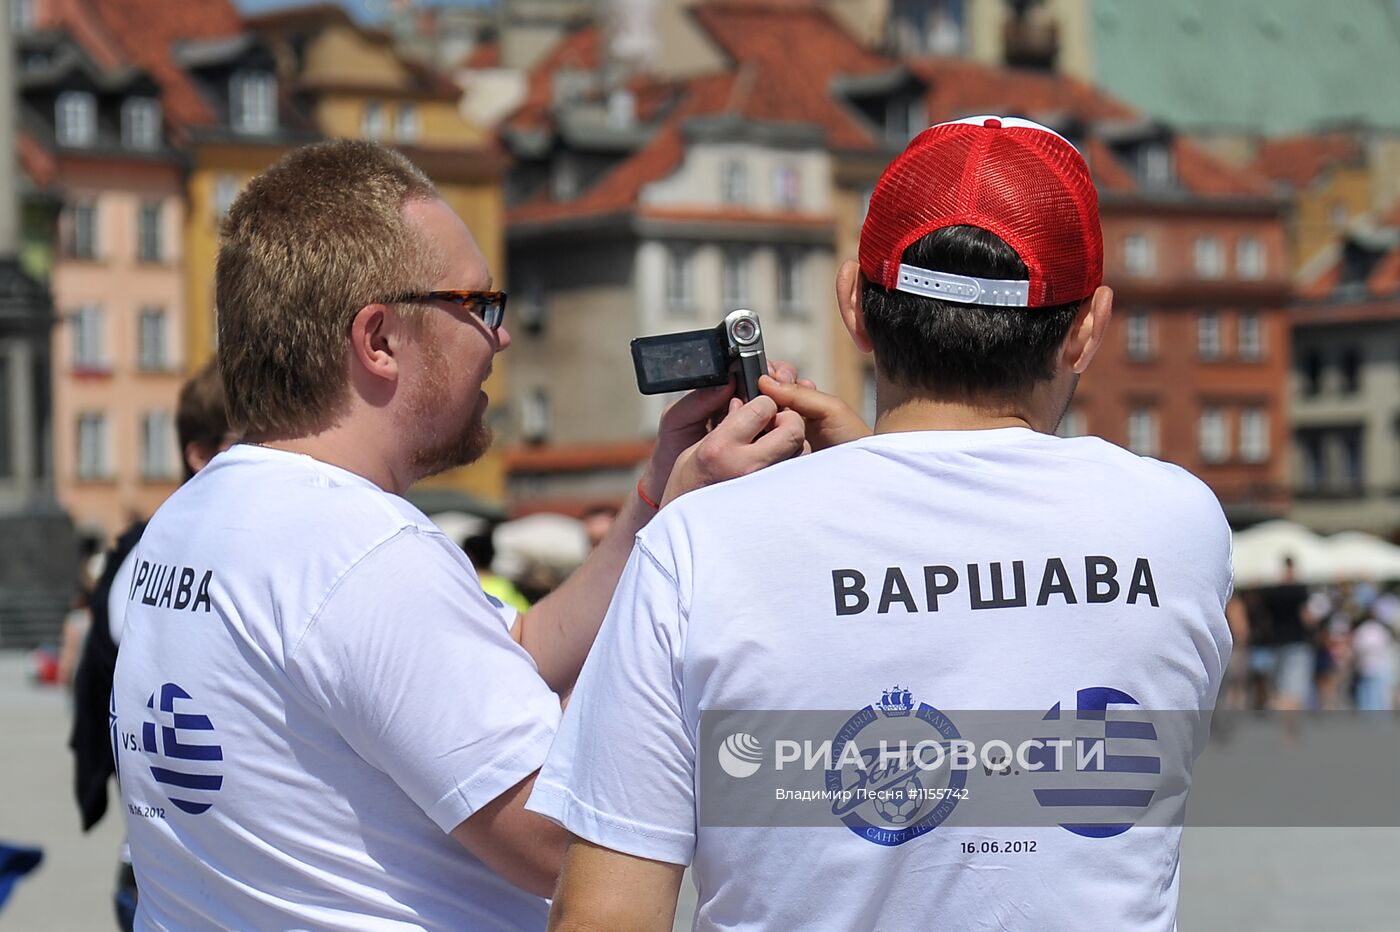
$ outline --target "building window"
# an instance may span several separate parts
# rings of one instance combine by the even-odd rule
[[[110,474],[108,452],[107,422],[106,415],[99,413],[84,413],[79,416],[77,428],[77,443],[78,447],[77,466],[78,478],[85,480],[99,480],[107,478]]]
[[[265,134],[274,131],[277,126],[277,79],[272,73],[261,71],[244,71],[235,73],[230,80],[230,121],[233,128],[240,132]]]
[[[783,208],[794,209],[798,207],[801,199],[800,180],[800,174],[797,166],[790,164],[783,164],[778,167],[775,173],[775,198],[778,205]]]
[[[1355,347],[1348,347],[1342,352],[1340,360],[1340,371],[1341,393],[1349,395],[1357,393],[1360,389],[1362,367],[1360,353]]]
[[[1257,311],[1242,311],[1238,317],[1238,352],[1241,359],[1249,361],[1258,361],[1264,357],[1264,339],[1261,319]]]
[[[143,416],[141,443],[142,454],[141,463],[142,477],[147,480],[166,480],[176,477],[175,458],[177,443],[172,414],[167,411],[150,411]]]
[[[1223,463],[1229,456],[1229,436],[1225,413],[1217,408],[1207,408],[1201,412],[1198,423],[1198,441],[1201,458],[1207,463]]]
[[[1152,242],[1146,234],[1130,234],[1124,238],[1123,245],[1124,268],[1127,273],[1134,276],[1148,276],[1154,273],[1155,265],[1155,256]]]
[[[1144,456],[1156,456],[1159,448],[1158,433],[1158,418],[1154,409],[1147,407],[1135,407],[1130,411],[1128,421],[1128,446],[1134,452]]]
[[[1321,393],[1324,369],[1324,363],[1321,355],[1316,349],[1303,354],[1300,366],[1302,383],[1302,391],[1305,397],[1315,397]]]
[[[1199,314],[1197,324],[1198,356],[1204,360],[1217,360],[1222,356],[1220,316],[1216,311],[1204,311]]]
[[[383,105],[378,101],[371,100],[366,103],[363,111],[361,133],[364,138],[375,140],[381,139],[385,133],[387,120]]]
[[[577,168],[572,158],[566,155],[560,155],[553,163],[550,177],[551,193],[553,199],[557,201],[568,201],[577,196],[579,189],[579,180]]]
[[[1247,280],[1258,280],[1264,278],[1267,270],[1266,265],[1266,255],[1261,241],[1254,237],[1243,237],[1236,243],[1236,272],[1239,278]]]
[[[226,215],[240,192],[241,186],[238,177],[228,174],[221,174],[216,179],[214,189],[214,207],[216,218],[221,221]]]
[[[1126,329],[1127,351],[1129,358],[1136,361],[1151,360],[1153,351],[1151,337],[1151,321],[1149,315],[1146,311],[1134,311],[1129,313],[1126,319]]]
[[[160,202],[143,202],[138,211],[138,259],[143,262],[159,262],[163,259],[161,230],[162,206]]]
[[[133,149],[154,150],[160,145],[161,113],[159,101],[153,98],[135,97],[124,100],[121,117],[122,145]]]
[[[399,142],[412,143],[417,141],[421,131],[418,112],[415,105],[411,103],[401,103],[398,107],[395,125],[395,135]]]
[[[721,170],[721,189],[720,193],[722,202],[728,204],[747,204],[749,200],[747,167],[745,163],[736,159],[725,160]]]
[[[802,254],[794,250],[779,250],[777,254],[777,302],[780,313],[797,314],[802,308],[803,298],[802,279],[804,263]]]
[[[141,370],[154,371],[163,371],[170,368],[167,356],[167,332],[166,315],[163,310],[155,308],[146,308],[140,313],[138,331],[138,363]]]
[[[1143,144],[1137,150],[1138,173],[1146,187],[1161,188],[1170,186],[1174,179],[1173,161],[1170,145],[1164,142],[1157,141]]]
[[[1239,433],[1239,445],[1240,455],[1243,460],[1250,463],[1258,463],[1268,460],[1270,449],[1267,412],[1263,408],[1251,407],[1242,410],[1240,414]]]
[[[34,29],[36,22],[35,10],[36,0],[11,0],[10,8],[11,28],[15,33],[23,33]]]
[[[921,97],[900,95],[890,98],[886,104],[885,121],[885,131],[886,141],[892,144],[903,146],[915,135],[927,127],[927,118],[925,104]]]
[[[749,300],[750,290],[750,256],[746,251],[730,250],[725,252],[722,265],[722,302],[728,310],[738,309],[746,306]]]
[[[73,357],[72,362],[75,369],[86,371],[103,371],[106,367],[104,348],[104,324],[103,311],[99,305],[91,303],[80,306],[72,316],[73,336]]]
[[[679,246],[672,246],[667,249],[665,275],[665,302],[669,311],[684,313],[689,312],[694,306],[693,269],[693,253],[690,248]]]
[[[97,209],[95,203],[73,203],[67,210],[66,238],[65,251],[68,257],[75,259],[92,260],[97,259]]]
[[[60,146],[77,147],[91,147],[96,141],[97,129],[95,97],[90,93],[83,91],[67,91],[58,95],[56,103],[56,141]]]
[[[537,336],[544,331],[546,318],[546,291],[543,277],[537,272],[523,276],[523,285],[521,289],[519,318],[524,331]]]
[[[1197,276],[1204,279],[1216,279],[1222,277],[1224,273],[1224,258],[1219,239],[1213,236],[1203,236],[1195,239],[1194,252],[1195,268]]]
[[[1362,459],[1362,437],[1359,429],[1339,431],[1338,440],[1341,468],[1341,490],[1352,493],[1360,493],[1364,487],[1364,479]]]
[[[1055,431],[1057,436],[1068,438],[1087,435],[1087,424],[1085,416],[1078,408],[1071,406],[1064,413]]]
[[[550,434],[551,420],[548,391],[542,387],[535,387],[525,394],[522,400],[521,417],[521,432],[524,439],[530,442],[544,442]]]

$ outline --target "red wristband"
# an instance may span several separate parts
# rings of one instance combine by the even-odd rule
[[[636,488],[636,490],[641,500],[655,510],[659,510],[659,504],[647,495],[642,486],[642,480],[639,478]]]

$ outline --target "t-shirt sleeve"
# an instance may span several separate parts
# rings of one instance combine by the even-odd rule
[[[287,671],[362,758],[389,776],[440,828],[447,832],[541,766],[561,716],[558,698],[541,678],[531,657],[512,639],[498,609],[490,603],[467,568],[453,559],[440,541],[410,529],[379,545],[342,575],[287,656]]]
[[[602,846],[628,854],[683,865],[691,863],[696,834],[694,736],[685,719],[680,673],[684,649],[683,617],[674,579],[641,543],[636,544],[565,713],[558,736],[526,807],[559,823],[574,834]]]

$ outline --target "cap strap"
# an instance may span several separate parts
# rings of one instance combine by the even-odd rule
[[[1030,303],[1029,297],[1030,283],[1025,280],[992,280],[923,269],[901,263],[895,285],[896,290],[952,302],[996,306],[1028,307]]]

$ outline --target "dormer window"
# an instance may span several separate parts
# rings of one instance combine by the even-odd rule
[[[59,145],[71,147],[91,147],[96,142],[96,103],[93,94],[83,91],[67,91],[58,96],[56,104],[56,138]]]
[[[230,81],[230,121],[233,128],[239,132],[256,133],[269,133],[275,130],[277,125],[277,81],[273,74],[263,71],[244,71],[234,74]]]
[[[927,122],[926,108],[922,98],[910,95],[899,95],[889,99],[886,106],[884,125],[886,140],[890,144],[903,146],[916,134],[926,128]]]
[[[365,104],[362,121],[362,134],[366,139],[378,140],[384,136],[387,122],[383,105],[379,101],[371,100]]]
[[[721,201],[727,204],[745,204],[749,201],[748,186],[748,174],[746,164],[740,160],[730,159],[723,164],[721,172]]]
[[[1144,185],[1155,188],[1168,187],[1173,183],[1174,175],[1172,153],[1169,145],[1163,141],[1154,141],[1141,144],[1137,153],[1138,173]]]
[[[156,149],[160,144],[161,114],[159,102],[155,98],[134,97],[128,99],[123,103],[121,120],[123,146],[134,149],[149,150]]]
[[[405,102],[400,104],[398,108],[395,130],[395,135],[400,142],[411,143],[416,142],[420,134],[420,126],[418,112],[414,104]]]

